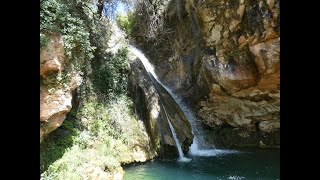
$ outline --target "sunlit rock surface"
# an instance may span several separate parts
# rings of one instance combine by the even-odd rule
[[[267,0],[203,1],[187,0],[179,5],[175,0],[168,9],[168,14],[163,16],[167,25],[165,31],[172,32],[167,34],[158,34],[156,39],[147,41],[142,38],[140,33],[135,39],[137,46],[143,50],[155,67],[156,72],[163,83],[171,88],[186,100],[192,102],[203,123],[211,127],[216,136],[221,138],[216,138],[217,144],[238,146],[245,145],[259,146],[261,141],[267,145],[274,146],[280,146],[280,140],[278,135],[280,130],[280,0]],[[237,138],[232,138],[234,134],[227,134],[234,131]],[[140,27],[140,32],[144,31],[143,27]],[[239,142],[241,138],[245,141]]]
[[[57,78],[64,76],[64,67],[66,62],[66,58],[64,54],[64,49],[62,39],[60,35],[54,35],[50,37],[48,44],[46,48],[40,51],[40,75],[43,79],[43,82],[47,82],[48,84],[44,83],[40,83],[40,144],[44,137],[55,129],[61,125],[65,118],[67,113],[71,110],[72,106],[71,104],[72,98],[72,91],[76,89],[82,82],[82,78],[79,73],[75,70],[71,70],[66,76],[66,80],[62,82],[58,82]],[[53,83],[48,83],[49,80],[55,82]]]

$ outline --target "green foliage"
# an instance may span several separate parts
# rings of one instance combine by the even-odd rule
[[[49,93],[52,93],[56,91],[56,89],[62,86],[66,86],[69,81],[70,83],[70,77],[69,79],[70,74],[66,73],[51,73],[53,74],[49,74],[46,78],[42,78],[44,77],[40,76],[40,85],[42,86],[46,86],[48,90]]]
[[[58,0],[45,0],[40,3],[40,31],[46,33],[50,33],[59,32],[60,27],[59,26],[59,21],[61,24],[61,16],[63,11],[64,13],[65,9],[65,8],[62,3]]]
[[[86,103],[83,107],[79,112],[78,116],[85,120],[82,123],[82,127],[86,129],[93,137],[104,137],[105,135],[113,137],[116,139],[120,138],[121,140],[123,134],[122,130],[125,126],[125,121],[129,121],[133,117],[132,108],[132,101],[125,96],[119,96],[108,105],[107,106],[100,103],[94,102]],[[121,124],[124,124],[123,128]]]
[[[130,36],[133,31],[133,30],[135,26],[136,21],[135,20],[135,13],[136,12],[133,11],[129,12],[125,15],[123,15],[117,14],[116,18],[116,22],[118,26],[119,27],[128,35]]]
[[[248,56],[247,52],[249,52],[249,51],[248,47],[244,47],[243,49],[239,49],[236,45],[232,44],[231,43],[231,48],[230,46],[229,51],[225,52],[225,54],[227,58],[227,59],[231,59],[236,60],[236,61],[241,68],[242,66],[242,68],[249,64],[251,63],[246,60],[249,59]]]
[[[127,89],[128,73],[128,52],[127,48],[122,48],[124,49],[119,49],[117,53],[113,55],[108,53],[108,57],[105,58],[105,61],[97,60],[96,58],[93,64],[93,69],[95,70],[92,75],[93,79],[93,84],[94,88],[98,90],[102,94],[111,96],[115,97],[115,95],[123,94],[125,93]]]
[[[78,134],[78,133],[77,129],[74,129],[71,122],[70,121],[66,119],[61,126],[61,127],[52,132],[49,137],[44,140],[41,144],[40,149],[40,171],[41,173],[45,171],[53,162],[62,157],[65,152],[73,145],[75,139],[74,139]]]
[[[74,165],[78,165],[78,166],[85,162],[86,158],[88,158],[88,154],[87,156],[81,156],[84,154],[82,150],[77,146],[73,146],[65,152],[61,158],[62,159],[57,159],[55,162],[50,165],[46,171],[41,174],[41,178],[39,179],[46,179],[44,180],[51,179],[82,179],[80,175],[73,166]]]
[[[70,120],[69,115],[61,127],[55,130],[41,145],[41,156],[40,160],[41,168],[41,179],[83,179],[84,171],[90,167],[99,168],[102,170],[112,171],[120,167],[121,163],[130,161],[132,148],[138,139],[148,142],[148,137],[143,133],[139,124],[132,111],[132,102],[127,96],[121,96],[106,105],[95,102],[86,102],[76,115],[76,120]],[[73,124],[77,122],[81,122],[81,127]]]
[[[128,73],[128,52],[127,48],[121,48],[116,54],[107,53],[106,51],[111,34],[109,22],[104,18],[99,18],[93,8],[91,10],[92,0],[46,0],[41,2],[40,19],[40,47],[45,48],[50,36],[56,34],[62,35],[65,50],[68,60],[65,66],[65,72],[56,74],[49,75],[45,78],[41,77],[40,82],[41,86],[46,86],[50,92],[54,92],[58,87],[66,85],[69,79],[68,69],[72,67],[80,67],[83,72],[83,76],[85,83],[78,89],[79,93],[77,97],[80,105],[74,106],[66,119],[61,126],[49,134],[49,135],[41,144],[40,165],[41,175],[41,179],[85,179],[83,176],[90,167],[99,168],[103,171],[111,171],[120,167],[120,163],[132,161],[131,158],[132,149],[138,141],[143,144],[148,144],[148,138],[145,131],[141,130],[144,126],[137,121],[132,111],[132,101],[124,95],[127,89]],[[107,97],[108,101],[101,103],[93,98],[97,93],[101,97]],[[92,73],[88,73],[87,68],[83,69],[86,65],[91,65]],[[84,93],[89,100],[81,99]],[[130,29],[133,25],[129,24],[125,28]],[[90,93],[86,94],[87,89],[90,89]]]
[[[93,58],[92,49],[90,42],[89,29],[87,28],[86,15],[84,11],[81,7],[85,2],[75,0],[71,0],[67,2],[60,0],[44,0],[40,5],[40,39],[42,39],[40,42],[42,48],[44,45],[43,43],[45,38],[45,34],[53,34],[58,33],[63,35],[63,38],[65,50],[67,56],[72,59],[84,59],[89,60]]]
[[[47,46],[48,40],[48,39],[44,34],[40,33],[40,50]]]

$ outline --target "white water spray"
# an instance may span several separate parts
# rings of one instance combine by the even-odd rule
[[[140,59],[144,66],[147,72],[151,74],[157,81],[157,82],[163,86],[160,81],[159,81],[157,76],[154,71],[154,67],[153,66],[140,50],[139,50],[136,48],[130,45],[129,46],[129,50]]]
[[[186,116],[189,121],[192,128],[192,132],[194,135],[193,144],[190,146],[189,153],[192,156],[214,156],[228,154],[232,153],[236,153],[238,151],[233,150],[217,149],[211,144],[207,144],[204,138],[205,136],[203,132],[203,129],[201,125],[190,107],[182,101],[182,99],[174,94],[170,89],[164,86],[177,103]]]
[[[133,54],[134,53],[140,59],[146,70],[149,74],[149,75],[153,76],[156,81],[162,86],[164,87],[162,83],[159,81],[157,76],[154,71],[154,68],[142,52],[135,48],[131,46],[129,48]],[[167,120],[172,134],[179,154],[180,159],[178,160],[181,161],[186,162],[192,160],[190,159],[185,157],[182,150],[179,140],[171,123],[169,119],[166,111],[164,106],[161,101],[161,104],[164,110],[165,115]]]
[[[194,135],[193,143],[190,148],[189,154],[193,156],[214,156],[224,154],[234,153],[238,151],[230,150],[217,149],[213,146],[207,145],[204,140],[204,137],[202,128],[199,123],[198,123],[195,115],[193,114],[191,109],[184,103],[183,103],[182,99],[177,96],[167,87],[160,82],[156,74],[155,73],[154,68],[147,58],[144,55],[141,51],[130,45],[129,50],[139,58],[143,64],[147,72],[152,75],[157,82],[163,87],[164,87],[177,103],[181,110],[183,111],[191,125],[192,129],[192,132]],[[191,159],[189,159],[184,157],[178,138],[176,136],[174,129],[171,124],[170,120],[167,118],[168,122],[176,144],[177,146],[180,158],[180,161],[187,161]],[[165,112],[166,116],[167,116],[167,113]]]

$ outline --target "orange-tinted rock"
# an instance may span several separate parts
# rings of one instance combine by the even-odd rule
[[[64,68],[65,58],[66,60],[62,39],[59,35],[52,35],[48,37],[49,39],[48,43],[46,48],[40,51],[40,76],[47,77],[45,76],[51,73],[57,73],[63,71]]]
[[[280,2],[272,0],[262,1],[246,1],[242,0],[233,2],[222,2],[205,1],[197,5],[197,11],[188,14],[197,18],[186,18],[179,21],[170,21],[168,28],[176,33],[166,39],[165,46],[158,46],[154,48],[144,47],[143,51],[147,53],[156,68],[157,72],[163,83],[182,94],[192,94],[185,99],[192,101],[200,106],[199,114],[207,125],[217,129],[228,127],[241,129],[241,133],[255,131],[271,134],[280,130],[280,26]],[[169,64],[175,64],[169,68],[164,68]],[[156,40],[161,42],[162,35]],[[174,45],[170,46],[170,37],[172,41]],[[164,53],[166,58],[161,58]]]
[[[68,81],[63,84],[58,83],[50,85],[50,92],[47,85],[42,84],[40,87],[40,144],[45,136],[61,125],[65,118],[67,113],[71,110],[72,104],[71,105],[72,97],[72,91],[76,88],[81,84],[82,79],[78,72],[74,70],[69,72]],[[50,37],[48,45],[46,48],[40,51],[40,75],[47,79],[47,75],[54,73],[55,74],[59,74],[63,72],[65,61],[64,51],[60,36],[56,35],[57,36],[48,36]]]
[[[266,42],[255,44],[256,45],[249,46],[250,50],[254,56],[255,64],[260,74],[264,73],[267,69],[271,68],[271,67],[280,62],[280,51],[279,53],[280,45],[280,38],[276,38],[278,39],[273,39]]]

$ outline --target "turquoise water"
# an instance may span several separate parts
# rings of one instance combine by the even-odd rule
[[[223,153],[217,153],[216,155],[208,157],[202,156],[189,156],[192,160],[188,162],[181,162],[177,160],[178,158],[157,159],[143,163],[136,163],[124,166],[125,173],[124,180],[196,180],[215,180],[222,179],[220,180],[229,179],[236,180],[240,179],[253,180],[273,180],[280,179],[280,149],[242,149],[235,152]]]

